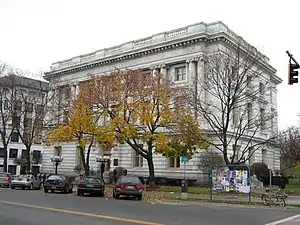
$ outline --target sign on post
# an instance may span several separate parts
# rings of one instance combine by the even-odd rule
[[[181,163],[187,163],[189,160],[190,159],[186,156],[181,156],[180,159]]]

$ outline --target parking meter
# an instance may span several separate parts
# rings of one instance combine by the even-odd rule
[[[188,181],[184,179],[182,180],[181,181],[181,192],[183,193],[187,193]]]
[[[146,191],[146,188],[148,177],[146,176],[143,177],[144,185],[144,191]]]

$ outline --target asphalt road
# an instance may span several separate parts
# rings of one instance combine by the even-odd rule
[[[271,222],[299,214],[299,209],[286,209],[276,208],[272,209],[259,207],[248,207],[221,205],[202,203],[204,204],[190,205],[153,204],[146,201],[126,200],[115,200],[111,198],[87,197],[78,197],[73,194],[66,194],[53,193],[46,194],[41,191],[29,191],[5,189],[0,189],[0,225],[62,225],[77,225],[81,224],[88,225],[127,225],[139,224],[150,225],[230,225],[234,224],[253,225],[264,225]]]

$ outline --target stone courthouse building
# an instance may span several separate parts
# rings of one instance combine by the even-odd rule
[[[146,69],[159,72],[176,84],[191,82],[192,77],[198,76],[203,78],[204,72],[204,62],[201,58],[220,45],[236,45],[241,38],[231,30],[223,22],[215,22],[213,23],[199,23],[180,28],[173,30],[160,33],[141,39],[132,41],[71,58],[53,63],[50,68],[50,71],[45,74],[45,78],[55,85],[61,93],[62,98],[70,93],[75,97],[78,92],[78,84],[88,79],[93,75],[108,73],[116,68],[121,69],[127,68],[130,69]],[[109,152],[103,152],[97,146],[93,146],[91,153],[90,167],[97,169],[96,155],[108,155],[110,159],[106,166],[107,169],[112,168],[117,165],[127,168],[130,172],[142,176],[148,174],[147,161],[140,156],[126,144],[120,144]],[[63,155],[64,159],[59,168],[59,172],[67,173],[72,172],[79,159],[79,155],[76,151],[76,145],[73,143],[64,143],[61,147],[62,151],[58,151],[56,146],[44,147],[43,156],[44,160],[43,171],[53,171],[54,166],[51,160],[52,156],[58,154]],[[155,172],[157,177],[182,178],[183,174],[183,167],[180,163],[180,159],[168,158],[161,155],[154,155]],[[276,70],[268,63],[269,59],[263,55],[263,66],[267,72],[261,79],[266,80],[270,87],[268,92],[264,98],[266,103],[270,109],[277,110],[277,85],[282,81],[276,75]],[[257,152],[251,158],[251,163],[265,161],[272,169],[279,169],[280,164],[279,159],[279,149],[275,146],[270,146]],[[200,154],[189,161],[186,165],[187,176],[191,179],[200,179],[201,175]],[[277,131],[277,117],[272,122],[272,128],[261,133],[261,138],[266,139],[273,133]]]

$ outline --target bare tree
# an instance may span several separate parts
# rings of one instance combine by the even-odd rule
[[[291,167],[296,163],[300,161],[300,129],[299,127],[291,126],[293,127],[289,127],[285,130],[280,132],[278,140],[279,140],[282,168],[287,168]]]
[[[212,168],[224,165],[224,160],[222,155],[218,152],[212,151],[213,150],[209,150],[201,153],[200,162],[198,166],[198,167],[203,173],[203,174],[207,175],[211,174],[212,170]]]
[[[266,99],[268,97],[269,83],[270,75],[265,73],[262,69],[263,59],[261,54],[253,47],[240,44],[236,47],[222,46],[216,51],[207,55],[204,59],[204,76],[199,78],[195,78],[195,84],[191,89],[191,101],[196,112],[206,126],[211,138],[209,141],[211,145],[222,153],[225,164],[243,164],[249,160],[256,150],[273,141],[275,136],[269,136],[262,139],[259,136],[260,132],[270,134],[270,126],[274,125],[272,119],[276,116],[276,112],[271,112],[270,108]]]
[[[22,76],[17,76],[16,79],[17,91],[18,89],[16,100],[14,101],[18,102],[18,108],[15,107],[14,116],[19,123],[14,127],[27,151],[26,158],[26,170],[28,173],[31,169],[31,159],[33,159],[31,156],[31,148],[33,144],[41,144],[42,139],[43,129],[45,123],[50,121],[45,121],[45,114],[47,111],[49,106],[48,103],[52,96],[48,92],[48,83],[40,80],[36,80]]]
[[[2,142],[3,150],[3,171],[7,173],[8,165],[7,159],[8,153],[8,146],[14,131],[14,126],[16,125],[13,120],[12,110],[14,107],[13,103],[15,98],[16,92],[16,86],[14,85],[15,81],[14,76],[11,76],[11,74],[17,72],[14,68],[0,61],[0,138],[0,142]]]

